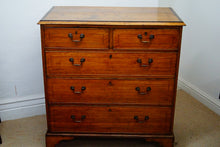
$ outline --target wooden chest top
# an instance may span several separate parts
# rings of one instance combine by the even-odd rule
[[[156,26],[154,25],[173,26],[181,26],[185,25],[183,21],[179,18],[171,8],[167,8],[145,7],[91,7],[85,7],[65,6],[54,6],[39,22],[39,24],[76,24],[99,25],[149,25]]]

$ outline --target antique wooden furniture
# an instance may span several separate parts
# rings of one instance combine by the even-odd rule
[[[109,7],[63,7],[53,7],[39,23],[41,27],[44,80],[47,115],[48,131],[46,135],[46,141],[47,147],[51,147],[63,140],[73,139],[75,137],[85,136],[96,137],[125,137],[142,138],[148,141],[154,141],[158,142],[163,146],[173,146],[174,139],[173,130],[174,113],[179,61],[181,41],[182,28],[185,24],[181,21],[171,8],[141,8]]]

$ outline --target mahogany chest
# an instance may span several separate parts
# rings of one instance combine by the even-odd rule
[[[159,8],[95,7],[84,7],[58,6],[51,9],[39,22],[41,29],[42,50],[45,92],[47,119],[48,131],[46,135],[46,143],[47,147],[53,147],[62,140],[67,140],[82,136],[95,137],[123,137],[142,138],[148,141],[154,141],[165,147],[172,147],[174,142],[173,127],[178,71],[181,41],[182,28],[185,24],[180,19],[171,8]]]

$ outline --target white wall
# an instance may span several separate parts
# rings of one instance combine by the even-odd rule
[[[164,0],[160,0],[159,3],[160,6],[172,6],[174,9],[185,22],[187,25],[184,29],[183,33],[182,48],[180,64],[180,70],[179,74],[180,84],[182,88],[191,94],[206,105],[211,109],[220,114],[220,100],[218,99],[220,90],[220,41],[219,37],[220,31],[220,10],[219,8],[220,4],[220,0],[214,0],[210,1],[204,0],[167,0],[166,4]]]
[[[44,98],[42,67],[41,57],[40,34],[40,26],[36,24],[50,8],[55,5],[92,6],[136,6],[143,7],[158,6],[158,0],[108,0],[50,0],[1,0],[0,3],[0,73],[0,115],[4,121],[5,120],[19,118],[36,114],[40,114],[46,111],[38,109],[44,109]],[[33,109],[32,112],[28,110]]]
[[[159,0],[159,7],[171,7],[173,3],[175,0]]]

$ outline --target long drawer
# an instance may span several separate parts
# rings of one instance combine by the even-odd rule
[[[151,79],[144,80],[120,79],[116,80],[112,79],[72,79],[68,78],[64,79],[52,78],[47,79],[48,103],[61,103],[65,104],[65,103],[102,104],[137,104],[148,105],[146,104],[153,105],[172,105],[173,96],[174,88],[174,79],[157,79],[159,80]]]
[[[109,29],[103,28],[98,28],[100,29],[94,28],[67,28],[63,27],[65,28],[46,28],[45,31],[45,47],[53,47],[76,49],[108,49],[109,47]]]
[[[131,76],[148,76],[153,75],[160,76],[175,75],[177,53],[173,52],[169,53],[115,53],[93,52],[88,53],[80,52],[46,52],[46,63],[47,75],[103,75],[120,76],[124,75]]]
[[[177,50],[178,48],[179,43],[178,41],[180,37],[180,34],[178,29],[115,29],[113,32],[113,48],[116,49],[126,49],[137,50],[137,49],[141,50],[145,50],[149,49],[154,50],[168,50],[166,49],[173,50]]]
[[[101,106],[50,106],[49,109],[50,116],[49,117],[49,131],[56,132],[93,133],[125,133],[148,134],[165,134],[170,133],[171,119],[171,115],[172,107],[121,107],[111,106],[107,107]]]

